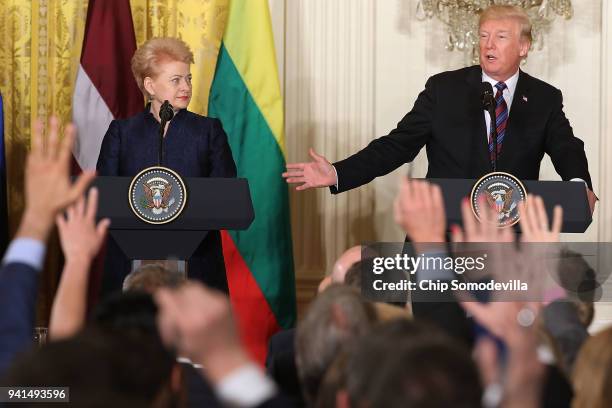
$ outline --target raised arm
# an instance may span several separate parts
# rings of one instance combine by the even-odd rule
[[[87,289],[90,266],[94,258],[97,254],[105,237],[110,221],[106,219],[102,220],[96,225],[95,219],[98,201],[98,189],[92,188],[88,195],[87,204],[84,197],[79,198],[75,204],[68,208],[66,217],[60,214],[56,217],[65,263],[58,289],[52,307],[49,331],[49,336],[54,340],[72,336],[81,329],[85,322]]]

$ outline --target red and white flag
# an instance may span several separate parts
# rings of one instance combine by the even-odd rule
[[[73,121],[77,127],[77,138],[73,151],[75,161],[72,172],[77,173],[85,169],[95,169],[103,138],[112,120],[131,116],[144,109],[144,100],[131,72],[131,59],[136,49],[136,42],[129,0],[89,0],[82,52],[73,97]],[[93,264],[90,274],[88,306],[92,307],[97,302],[103,272],[106,249],[104,245]]]
[[[143,96],[132,75],[130,61],[136,49],[136,42],[129,0],[89,0],[83,45],[73,98],[73,121],[77,127],[78,135],[73,152],[80,169],[95,169],[102,141],[112,119],[130,117],[144,108]]]

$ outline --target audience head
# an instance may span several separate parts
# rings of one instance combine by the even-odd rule
[[[352,265],[361,260],[362,248],[361,246],[353,246],[344,252],[336,261],[333,267],[331,276],[334,283],[341,283],[345,281],[345,275]]]
[[[142,333],[102,330],[95,328],[89,328],[71,338],[49,343],[42,348],[32,351],[16,361],[3,384],[18,386],[66,386],[70,388],[70,403],[76,406],[107,407],[146,407],[167,406],[172,400],[167,392],[170,376],[174,362],[159,342]]]
[[[571,407],[575,408],[602,408],[612,406],[612,326],[593,336],[586,341],[579,352],[575,363],[573,375],[573,384],[575,397]]]
[[[306,400],[312,403],[315,399],[321,381],[327,369],[343,346],[351,339],[367,332],[375,319],[375,314],[371,305],[363,300],[358,292],[351,288],[341,285],[334,284],[317,296],[298,325],[296,335],[296,364]]]
[[[160,287],[171,288],[176,288],[185,282],[183,275],[177,272],[170,270],[159,264],[147,264],[136,269],[126,276],[123,283],[123,291],[141,291],[149,293],[152,293]]]
[[[346,389],[351,407],[440,407],[445,406],[468,407],[480,406],[481,388],[478,371],[467,350],[454,342],[434,327],[403,319],[398,319],[375,327],[366,335],[356,340],[351,349],[346,365]]]
[[[164,37],[162,38],[152,38],[139,47],[132,58],[131,65],[134,78],[145,97],[152,101],[153,108],[157,110],[166,99],[175,109],[185,109],[190,102],[192,89],[190,68],[190,64],[194,63],[193,53],[185,42],[177,38]]]
[[[582,323],[586,328],[591,324],[594,314],[594,308],[593,304],[598,294],[599,286],[596,277],[596,273],[586,260],[582,254],[571,250],[563,249],[560,254],[560,261],[558,264],[558,277],[560,285],[565,289],[567,296],[576,307]]]

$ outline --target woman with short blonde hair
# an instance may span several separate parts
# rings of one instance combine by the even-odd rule
[[[156,77],[159,73],[159,64],[164,61],[180,61],[187,64],[194,64],[194,59],[193,54],[186,43],[180,39],[169,37],[157,37],[149,40],[137,49],[131,61],[131,69],[138,86],[147,99],[149,96],[144,86],[144,77]]]
[[[236,177],[236,168],[225,132],[219,120],[202,116],[187,110],[192,94],[190,64],[194,63],[193,53],[185,42],[177,38],[151,38],[135,52],[131,62],[132,71],[138,86],[149,103],[143,111],[129,118],[113,120],[103,140],[97,164],[97,171],[100,176],[120,176],[133,177],[144,169],[158,165],[170,168],[183,177]],[[188,278],[200,280],[212,287],[227,293],[228,289],[219,231],[210,230],[188,263]],[[130,262],[113,240],[109,238],[104,275],[102,281],[102,294],[121,289],[125,277],[131,271]],[[159,113],[161,107],[165,102],[169,103],[174,113],[173,118],[161,129]],[[163,136],[161,150],[162,162],[158,163],[160,155],[160,132]]]

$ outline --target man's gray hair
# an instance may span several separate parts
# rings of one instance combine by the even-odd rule
[[[298,325],[296,335],[296,360],[298,373],[307,403],[314,403],[319,386],[327,370],[340,350],[350,340],[366,333],[375,320],[375,313],[371,304],[362,299],[359,292],[354,289],[344,285],[334,284],[317,296]]]
[[[124,292],[129,291],[142,291],[152,293],[157,289],[163,287],[170,288],[174,288],[179,286],[185,282],[185,278],[181,273],[174,271],[168,269],[162,265],[158,264],[146,264],[134,270],[124,279],[122,288]]]

